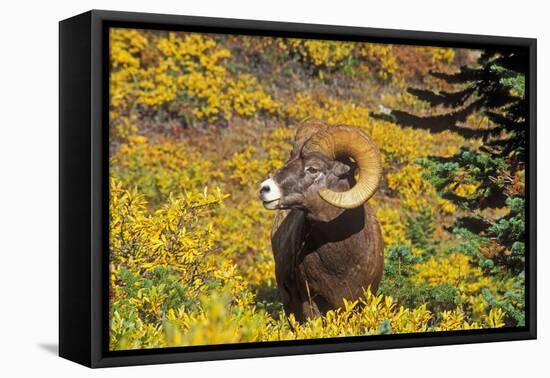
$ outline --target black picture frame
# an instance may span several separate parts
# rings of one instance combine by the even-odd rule
[[[90,367],[100,367],[287,355],[488,342],[536,339],[536,39],[335,26],[122,12],[94,10],[62,21],[59,25],[59,146],[60,161],[59,288],[59,356]],[[526,226],[528,231],[526,265],[526,326],[520,328],[492,329],[396,335],[364,336],[324,339],[119,351],[108,351],[108,132],[108,27],[130,27],[152,29],[312,38],[472,48],[509,47],[528,50],[529,68],[526,78],[526,86],[529,103],[528,158],[526,173]]]

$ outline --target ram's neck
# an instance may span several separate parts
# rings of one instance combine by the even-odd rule
[[[365,210],[364,206],[352,209],[337,209],[327,221],[307,218],[307,228],[317,242],[321,243],[332,242],[337,242],[346,239],[362,230],[365,225]]]
[[[330,222],[338,218],[346,209],[339,208],[327,202],[318,195],[317,198],[309,203],[308,204],[307,219],[313,222]],[[331,185],[328,189],[339,192],[343,192],[349,190],[351,184],[345,179],[341,179]]]

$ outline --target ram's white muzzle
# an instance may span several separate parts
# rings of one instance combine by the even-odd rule
[[[263,202],[264,207],[271,210],[276,209],[280,201],[281,195],[281,191],[279,187],[275,181],[270,178],[261,183],[260,188],[260,198]]]

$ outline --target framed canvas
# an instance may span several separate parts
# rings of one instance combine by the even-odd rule
[[[536,338],[536,43],[533,39],[102,11],[94,10],[60,22],[60,188],[59,355],[90,367],[98,367],[530,339]]]

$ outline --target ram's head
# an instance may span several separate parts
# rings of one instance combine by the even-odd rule
[[[347,126],[329,126],[317,120],[308,120],[297,130],[292,153],[285,165],[260,185],[260,197],[266,209],[299,209],[313,211],[322,203],[345,209],[355,208],[360,206],[373,196],[378,187],[381,175],[381,161],[378,149],[369,137],[359,128]]]

